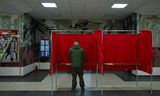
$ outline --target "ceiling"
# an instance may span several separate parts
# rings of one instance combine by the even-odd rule
[[[160,14],[160,0],[0,0],[0,12],[13,13],[18,13],[16,14],[23,13],[28,13],[32,16],[37,19],[73,19],[71,20],[78,19],[120,19],[124,18],[129,15],[133,13],[143,14],[144,15],[155,15]],[[128,5],[126,8],[122,9],[111,9],[111,6],[115,3],[127,3]],[[57,4],[57,8],[44,8],[41,4],[41,2],[54,2]]]

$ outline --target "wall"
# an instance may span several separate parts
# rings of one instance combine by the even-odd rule
[[[99,28],[97,29],[113,30],[117,30],[119,29],[119,30],[123,29],[123,24],[122,20],[71,20],[73,21],[69,20],[48,20],[44,21],[46,25],[48,25],[51,29],[62,30],[90,30],[95,29]]]
[[[20,38],[21,36],[21,40],[23,43],[22,42],[20,50],[21,54],[21,60],[23,63],[23,65],[27,65],[39,60],[39,43],[42,35],[43,36],[48,36],[50,35],[49,28],[44,24],[39,22],[27,14],[24,14],[24,18],[26,18],[22,20],[24,20],[22,26],[22,30],[21,34]]]
[[[0,29],[3,30],[15,30],[19,29],[19,25],[22,21],[21,22],[23,15],[24,14],[6,14],[8,15],[3,14],[5,15],[0,15]]]
[[[136,16],[137,16],[136,14],[132,14],[127,17],[121,20],[110,20],[112,19],[100,20],[101,19],[97,20],[43,20],[44,23],[48,26],[49,26],[49,28],[57,30],[91,30],[95,29],[110,30],[136,30],[137,28],[137,20]]]

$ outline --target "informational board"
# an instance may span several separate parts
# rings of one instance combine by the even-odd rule
[[[48,39],[41,39],[40,44],[40,56],[45,57],[49,57],[50,55],[50,40]]]

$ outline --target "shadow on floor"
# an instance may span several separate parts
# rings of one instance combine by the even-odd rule
[[[49,71],[47,70],[38,70],[38,72],[36,72],[34,71],[24,76],[19,77],[21,76],[0,76],[0,82],[39,82],[43,80],[49,73]]]
[[[112,73],[116,75],[124,81],[136,81],[136,75],[133,75],[131,72],[127,71],[108,71],[104,73]],[[150,81],[151,80],[151,76],[138,76],[138,81]],[[153,81],[160,81],[160,76],[153,76]]]

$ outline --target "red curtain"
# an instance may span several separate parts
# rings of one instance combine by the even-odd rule
[[[138,43],[137,39],[137,35],[135,34],[105,34],[104,37],[104,63],[121,63],[122,65],[106,66],[104,66],[104,70],[129,70],[133,69],[132,70],[136,68],[135,66],[129,66],[131,65],[126,66],[126,62],[128,64],[132,64],[138,62],[138,60],[137,56],[138,52],[137,47],[136,47]],[[124,67],[123,65],[124,64]]]
[[[93,33],[94,38],[95,36],[96,42],[98,45],[98,67],[97,65],[98,69],[98,72],[102,74],[104,73],[103,66],[103,42],[101,30],[94,30]]]
[[[54,32],[52,32],[52,38],[51,36],[52,40],[51,47],[52,45],[51,50],[51,59],[50,70],[50,74],[52,74],[56,72],[56,68],[57,58],[57,50],[56,52],[57,48],[57,34]]]
[[[139,47],[138,45],[139,49],[138,47],[139,51],[139,57],[138,55],[139,59],[138,57],[139,63],[142,65],[138,68],[141,70],[146,72],[151,73],[152,69],[152,65],[153,55],[152,40],[152,35],[150,31],[146,30],[142,30],[141,32],[140,30],[139,39],[139,45],[138,43]]]
[[[136,68],[137,67],[133,65],[140,64],[138,67],[139,70],[149,73],[151,73],[151,66],[153,57],[152,40],[152,36],[150,31],[143,30],[145,31],[140,31],[140,34],[105,34],[104,37],[104,63],[118,63],[121,65],[112,65],[114,66],[106,65],[104,66],[104,70],[135,70]],[[132,65],[129,65],[130,64]]]
[[[57,45],[57,69],[62,71],[65,70],[70,70],[71,66],[65,65],[63,64],[68,63],[69,63],[68,52],[70,47],[71,49],[72,45],[73,47],[74,41],[78,41],[80,46],[83,48],[85,55],[85,59],[84,70],[96,70],[97,60],[97,44],[95,43],[96,41],[94,37],[89,34],[58,34]]]

